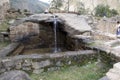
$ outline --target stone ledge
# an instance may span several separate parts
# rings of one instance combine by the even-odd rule
[[[89,55],[94,54],[96,54],[96,51],[90,50],[81,50],[79,51],[71,51],[58,53],[52,53],[54,54],[47,53],[42,55],[35,53],[34,55],[34,53],[30,55],[22,55],[10,57],[7,58],[12,59],[14,60],[15,59],[39,59],[43,60],[41,59],[55,58],[59,58],[69,56],[73,56],[82,55],[86,55],[91,54]]]
[[[1,73],[12,70],[19,70],[30,71],[36,73],[38,72],[35,72],[39,70],[41,71],[39,72],[44,71],[54,68],[58,67],[67,66],[79,64],[83,64],[85,61],[89,61],[93,59],[96,59],[97,56],[95,55],[97,55],[95,51],[91,50],[85,50],[83,51],[71,51],[62,53],[46,54],[41,55],[37,54],[29,55],[21,55],[12,57],[8,57],[4,58],[1,60],[0,61],[0,73]]]

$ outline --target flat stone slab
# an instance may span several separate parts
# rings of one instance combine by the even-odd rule
[[[92,30],[93,29],[89,26],[87,21],[84,16],[78,16],[75,14],[61,13],[57,14],[53,14],[55,15],[51,14],[35,14],[29,17],[25,18],[24,17],[24,21],[28,21],[35,22],[45,21],[49,19],[49,17],[50,19],[52,15],[53,16],[57,15],[58,17],[59,18],[64,21],[64,23],[66,31],[70,33],[70,34],[74,34],[78,32],[79,33],[88,32]]]
[[[49,53],[43,54],[39,54],[35,53],[37,54],[34,53],[30,55],[24,55],[14,56],[10,59],[26,59],[24,58],[29,59],[42,59],[55,58],[59,58],[67,56],[74,56],[83,55],[87,55],[96,54],[96,51],[90,50],[82,50],[78,51],[74,51],[62,52],[58,53],[60,52],[51,54]]]
[[[51,14],[35,14],[30,16],[26,18],[25,17],[25,21],[30,21],[35,22],[44,21],[48,19],[52,16],[54,15]]]
[[[58,13],[56,14],[35,14],[28,17],[15,20],[11,25],[14,26],[16,26],[25,22],[31,22],[38,23],[42,21],[47,23],[47,19],[48,21],[53,16],[57,15],[59,20],[61,21],[63,25],[66,25],[64,26],[60,26],[63,27],[65,31],[69,33],[71,35],[76,35],[86,32],[91,32],[92,29],[90,25],[89,24],[89,23],[86,18],[86,16],[80,16],[79,14],[79,16],[75,14],[63,13]]]
[[[59,13],[55,15],[59,16],[58,17],[65,21],[65,24],[69,26],[69,27],[75,31],[78,31],[82,33],[83,32],[91,31],[92,29],[88,24],[88,23],[85,18],[84,16],[78,16],[75,14]]]

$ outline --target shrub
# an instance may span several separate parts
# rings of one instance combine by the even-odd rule
[[[118,14],[118,12],[114,9],[111,10],[107,4],[107,6],[103,5],[98,5],[95,9],[95,16],[101,17],[106,16],[106,17],[110,17],[114,16]]]
[[[87,9],[86,11],[84,4],[82,2],[78,2],[77,5],[77,9],[79,14],[86,14],[87,13]]]

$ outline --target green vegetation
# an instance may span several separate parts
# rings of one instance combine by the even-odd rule
[[[115,9],[110,9],[108,5],[107,6],[103,5],[98,5],[95,9],[95,16],[101,17],[106,16],[107,17],[111,17],[119,14],[118,13]]]
[[[33,80],[97,80],[104,76],[105,76],[105,74],[108,70],[108,68],[105,68],[108,66],[102,67],[98,66],[98,63],[96,62],[92,62],[94,63],[87,63],[86,65],[82,66],[78,66],[64,67],[57,71],[52,71],[44,72],[40,74],[32,74],[30,75],[32,79]]]
[[[52,8],[59,9],[63,4],[63,0],[52,0],[51,3],[52,4]]]
[[[0,25],[0,31],[4,31],[7,30],[8,26],[9,27],[7,19],[6,21],[3,21]]]
[[[9,27],[8,20],[1,22],[0,27],[0,32],[6,31],[8,28]],[[4,48],[3,47],[7,46],[9,43],[10,45],[10,41],[6,40],[4,41],[0,41],[0,50]],[[1,35],[0,37],[2,37]]]
[[[78,2],[77,5],[78,13],[81,14],[86,14],[87,13],[87,9],[86,11],[84,4],[82,2]]]
[[[7,45],[11,43],[8,41],[3,41],[5,42],[0,42],[0,50],[7,46]]]

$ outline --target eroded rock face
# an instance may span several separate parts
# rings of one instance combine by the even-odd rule
[[[27,73],[26,73],[22,71],[14,70],[16,71],[12,71],[6,72],[0,75],[0,80],[31,80]]]

